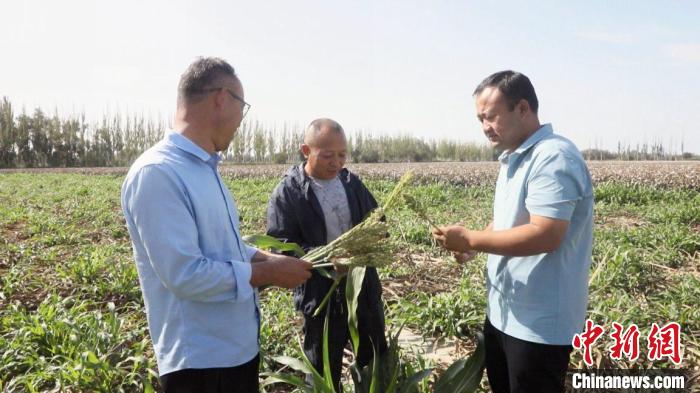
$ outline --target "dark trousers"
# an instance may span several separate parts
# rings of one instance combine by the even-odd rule
[[[518,339],[508,335],[496,329],[487,318],[484,325],[484,333],[486,356],[486,370],[491,390],[495,393],[561,393],[565,391],[565,378],[569,362],[569,356],[573,348],[569,346],[539,344]]]
[[[384,330],[384,317],[381,303],[371,310],[358,306],[358,330],[360,346],[356,361],[360,367],[366,366],[373,358],[374,350],[380,355],[386,352],[387,346]],[[342,368],[343,351],[350,339],[347,312],[342,302],[332,302],[330,308],[328,339],[329,349],[329,359],[334,385],[339,387]],[[325,320],[325,312],[321,312],[319,316],[315,317],[304,315],[304,352],[318,372],[323,376],[323,332]]]
[[[216,393],[230,392],[251,393],[259,391],[258,373],[259,371],[259,354],[254,359],[240,366],[225,368],[185,369],[166,374],[160,377],[162,388],[164,393]]]

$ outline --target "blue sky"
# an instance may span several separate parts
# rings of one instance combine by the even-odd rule
[[[520,2],[431,1],[334,1],[127,1],[113,2],[83,1],[25,1],[3,3],[0,30],[0,95],[8,96],[18,109],[39,107],[64,114],[85,112],[92,119],[106,112],[133,113],[168,119],[174,111],[176,87],[181,72],[198,55],[215,55],[229,60],[239,73],[252,108],[249,116],[268,125],[305,124],[319,116],[336,118],[347,130],[366,130],[375,133],[409,133],[418,136],[486,143],[475,116],[471,92],[480,81],[492,72],[510,68],[529,75],[540,98],[540,120],[553,123],[555,131],[572,139],[582,149],[598,146],[615,150],[618,141],[629,144],[660,142],[679,151],[682,140],[685,150],[700,154],[700,1],[555,1]]]

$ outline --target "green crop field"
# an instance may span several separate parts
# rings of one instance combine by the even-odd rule
[[[100,174],[64,173],[0,173],[0,391],[35,391],[104,392],[158,390],[157,374],[129,238],[120,208],[119,192],[124,172]],[[595,361],[618,367],[673,367],[669,361],[647,361],[645,336],[653,324],[680,323],[683,358],[681,366],[697,375],[700,365],[700,200],[698,189],[698,165],[676,166],[669,164],[667,169],[630,163],[621,171],[629,174],[601,176],[602,168],[592,168],[596,182],[595,232],[589,310],[589,318],[611,331],[613,321],[626,327],[633,323],[641,328],[640,360],[612,362],[606,352],[611,340],[606,338],[595,345]],[[388,327],[391,331],[403,325],[426,338],[438,337],[456,339],[456,354],[466,356],[473,350],[475,333],[483,324],[485,304],[484,254],[460,267],[432,243],[427,225],[408,210],[401,210],[394,216],[391,235],[402,244],[394,265],[381,271]],[[428,207],[432,219],[439,223],[463,223],[476,229],[490,221],[493,193],[491,165],[489,176],[461,177],[458,182],[445,173],[429,173],[410,191]],[[293,310],[290,291],[273,289],[262,293],[262,370],[275,371],[281,368],[270,359],[277,355],[298,355],[297,337],[300,331],[300,319]],[[252,170],[240,175],[224,170],[227,183],[239,206],[243,234],[264,233],[266,203],[279,172],[256,175]],[[369,188],[381,202],[393,186],[402,166],[375,175],[366,167],[361,171]],[[403,354],[406,362],[419,366],[445,367],[425,360],[419,351],[406,348]],[[571,368],[579,368],[583,359],[580,352],[574,351]],[[430,392],[430,380],[421,389]]]

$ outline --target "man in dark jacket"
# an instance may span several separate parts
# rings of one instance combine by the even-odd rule
[[[306,250],[327,244],[360,222],[377,206],[377,202],[358,177],[344,168],[347,152],[347,141],[342,127],[335,121],[328,119],[316,119],[308,126],[301,149],[306,161],[290,169],[273,192],[269,203],[267,217],[267,234],[298,244]],[[357,309],[360,346],[357,362],[362,367],[370,363],[373,355],[372,342],[378,355],[384,353],[387,346],[384,331],[384,315],[381,297],[381,285],[375,268],[367,268]],[[331,287],[333,281],[314,271],[311,278],[305,283],[295,289],[295,308],[304,314],[304,351],[319,372],[323,374],[323,330],[326,311],[325,307],[317,317],[312,316],[316,309]],[[335,385],[339,385],[342,363],[343,350],[349,339],[347,308],[345,302],[345,278],[330,299],[329,334],[329,353],[331,370]]]

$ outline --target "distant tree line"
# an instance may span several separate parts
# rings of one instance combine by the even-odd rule
[[[105,116],[95,124],[87,122],[84,115],[62,118],[56,113],[49,115],[40,109],[35,109],[32,115],[23,112],[16,114],[10,101],[5,97],[0,102],[0,168],[45,167],[77,167],[128,166],[144,151],[162,138],[168,126],[162,121],[147,120],[142,116]],[[357,132],[348,134],[349,161],[370,163],[383,162],[470,161],[487,161],[496,159],[492,148],[487,145],[444,140],[438,141],[428,141],[408,135],[396,136],[375,136],[367,132]],[[291,163],[301,159],[299,147],[303,140],[303,127],[284,124],[282,128],[265,126],[260,121],[244,121],[224,155],[227,161],[237,163]]]
[[[662,160],[666,161],[685,160],[699,160],[700,156],[684,150],[684,145],[681,141],[680,147],[680,151],[666,147],[660,140],[652,143],[638,143],[635,145],[618,143],[617,151],[613,152],[598,148],[594,148],[583,150],[582,153],[587,160],[611,160],[634,161],[653,161]]]
[[[162,138],[164,127],[162,122],[155,123],[142,117],[129,117],[125,119],[119,116],[110,117],[105,116],[99,124],[87,124],[84,115],[61,118],[56,114],[50,116],[37,108],[31,116],[23,112],[15,117],[11,103],[4,97],[0,103],[0,168],[29,167],[84,167],[123,166],[129,164],[143,151]]]
[[[0,168],[45,167],[81,167],[128,166],[144,151],[162,138],[168,126],[162,120],[153,121],[142,116],[105,116],[95,124],[87,122],[84,115],[61,117],[56,113],[49,115],[40,109],[35,109],[31,116],[23,111],[16,115],[9,100],[5,97],[0,102]],[[348,135],[350,161],[367,163],[386,162],[477,161],[494,161],[498,155],[489,145],[445,140],[427,140],[409,135],[389,136],[375,136],[368,132],[357,131]],[[281,128],[265,126],[258,121],[244,121],[228,149],[224,154],[227,161],[237,163],[290,163],[300,160],[299,146],[304,138],[302,127],[284,124]],[[634,147],[620,145],[615,153],[600,149],[588,149],[583,152],[587,159],[604,160],[626,159],[633,160],[699,159],[688,153],[674,154],[659,144],[644,145]]]

